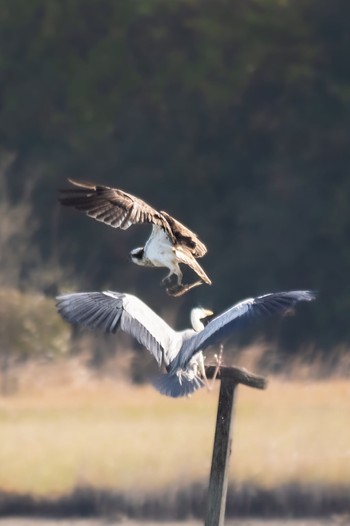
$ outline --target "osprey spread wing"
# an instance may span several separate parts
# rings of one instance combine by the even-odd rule
[[[70,179],[69,182],[75,187],[61,190],[60,201],[62,205],[72,207],[83,212],[87,215],[114,228],[120,228],[124,230],[135,224],[147,223],[152,225],[152,232],[144,247],[135,248],[130,253],[131,260],[138,265],[154,267],[165,267],[169,269],[169,274],[161,281],[170,283],[172,275],[177,276],[177,284],[166,289],[170,294],[176,296],[183,294],[191,288],[202,283],[211,284],[211,280],[195,259],[205,255],[207,251],[205,246],[191,230],[165,212],[156,210],[140,199],[119,189],[112,188],[105,186],[79,182]],[[188,285],[182,284],[182,273],[179,266],[180,262],[187,265],[199,276],[200,280]]]

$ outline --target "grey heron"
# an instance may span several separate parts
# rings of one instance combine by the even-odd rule
[[[152,224],[152,232],[144,247],[135,248],[130,253],[130,258],[135,264],[148,267],[165,267],[169,269],[169,273],[163,278],[162,283],[170,283],[173,275],[177,277],[177,283],[166,289],[169,294],[175,296],[180,296],[195,286],[205,283],[210,285],[211,281],[196,259],[205,255],[207,251],[206,247],[191,230],[164,211],[157,211],[142,200],[122,190],[101,185],[80,182],[69,179],[70,183],[76,188],[61,189],[62,195],[59,200],[61,204],[82,211],[87,215],[114,228],[128,229],[132,225],[145,223]],[[185,286],[182,282],[182,272],[179,264],[188,265],[201,279]]]
[[[131,335],[151,353],[160,367],[164,365],[167,373],[158,375],[153,381],[155,388],[163,394],[173,397],[178,397],[188,395],[208,383],[205,375],[203,351],[212,344],[220,343],[243,325],[250,323],[255,319],[276,313],[284,313],[293,307],[297,302],[314,300],[316,296],[313,291],[295,291],[271,293],[242,301],[229,308],[221,314],[215,317],[204,326],[203,320],[208,316],[208,311],[198,308],[192,310],[191,319],[193,328],[175,332],[168,324],[140,299],[130,294],[110,291],[104,292],[89,292],[64,294],[57,298],[57,310],[68,323],[101,330],[107,333],[114,333],[119,329]]]

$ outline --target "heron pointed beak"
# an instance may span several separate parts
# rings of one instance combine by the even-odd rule
[[[203,309],[203,314],[205,314],[201,317],[201,321],[204,327],[211,321],[213,316],[214,316],[214,312],[208,309]]]

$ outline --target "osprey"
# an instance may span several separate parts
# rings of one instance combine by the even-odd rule
[[[108,333],[115,333],[119,328],[133,337],[148,349],[160,367],[164,365],[167,373],[159,375],[153,380],[153,384],[158,391],[166,396],[177,397],[188,395],[204,385],[210,388],[205,373],[203,351],[211,345],[220,343],[242,326],[258,318],[277,313],[287,313],[297,302],[314,300],[316,296],[313,291],[293,291],[272,293],[244,300],[231,307],[220,315],[213,318],[206,324],[207,318],[213,313],[200,308],[192,309],[191,314],[192,328],[179,332],[174,330],[160,317],[141,300],[130,294],[109,291],[103,292],[72,293],[57,297],[57,309],[61,316],[70,323],[104,331]],[[217,361],[216,374],[220,366],[221,355]]]
[[[119,189],[112,188],[105,186],[79,182],[69,179],[69,181],[75,188],[61,190],[63,195],[59,200],[62,205],[73,207],[84,212],[91,217],[115,228],[128,229],[131,225],[143,223],[152,224],[152,232],[144,247],[135,248],[130,253],[131,260],[138,265],[152,267],[167,267],[169,272],[161,282],[170,284],[172,275],[177,276],[177,283],[166,289],[169,294],[175,296],[180,296],[192,288],[203,283],[210,285],[211,281],[196,259],[205,255],[207,251],[206,247],[192,231],[164,211],[159,212],[140,199]],[[179,265],[182,263],[187,265],[199,276],[200,280],[188,285],[182,284],[182,273]]]

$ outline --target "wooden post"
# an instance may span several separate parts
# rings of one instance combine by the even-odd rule
[[[233,427],[231,423],[234,405],[234,396],[236,388],[239,383],[252,387],[262,389],[266,387],[267,383],[266,379],[252,374],[244,369],[233,367],[221,367],[218,376],[221,382],[216,424],[212,461],[207,501],[207,506],[205,522],[205,526],[223,526],[225,517],[226,501],[228,482],[229,459],[231,451]],[[206,373],[208,378],[213,377],[215,366],[206,366]]]

